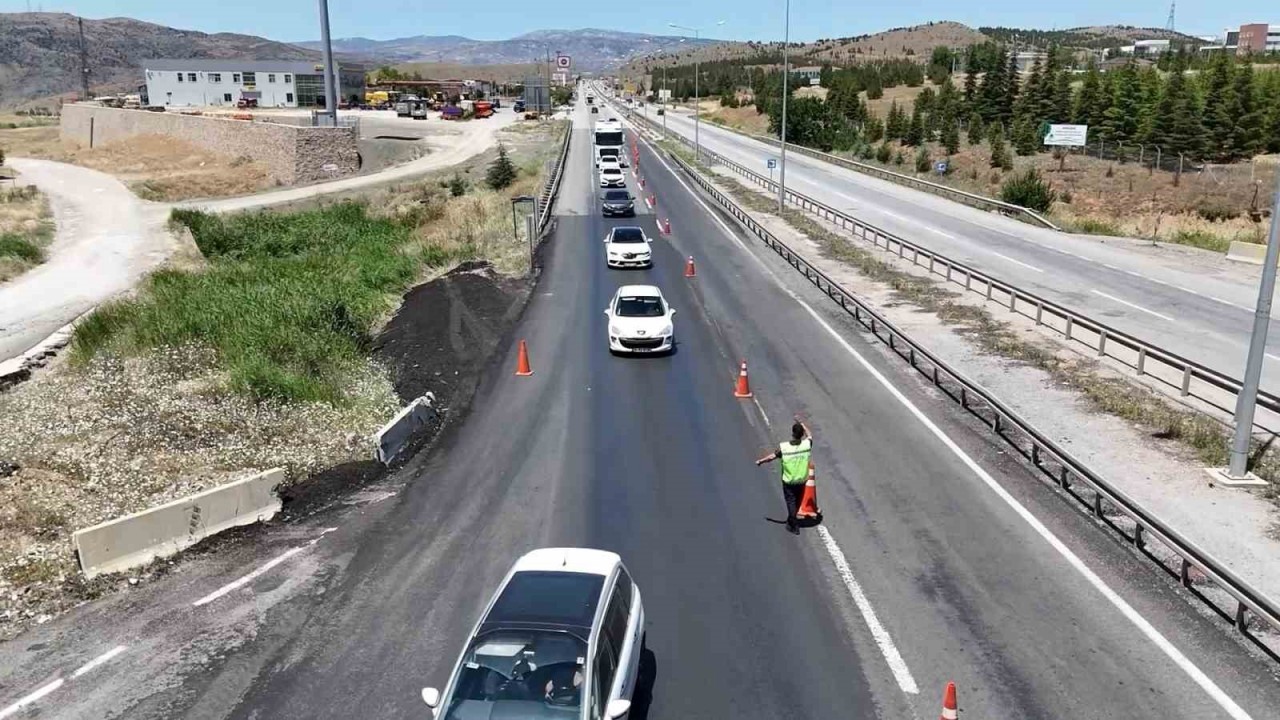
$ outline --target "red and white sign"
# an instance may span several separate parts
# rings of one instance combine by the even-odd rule
[[[561,69],[568,70],[572,65],[571,57],[566,55],[556,55],[556,67]]]

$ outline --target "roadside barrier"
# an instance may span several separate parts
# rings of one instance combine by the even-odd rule
[[[435,395],[429,392],[425,395],[417,398],[404,408],[375,434],[374,438],[376,445],[375,458],[385,465],[390,465],[399,454],[409,443],[414,434],[422,427],[436,417],[436,412],[433,406]]]

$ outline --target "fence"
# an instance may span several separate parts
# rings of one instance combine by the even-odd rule
[[[537,230],[540,236],[545,230],[552,215],[552,208],[562,180],[565,161],[567,157],[573,132],[572,120],[569,120],[565,130],[560,151],[553,161],[553,165],[547,181],[538,198],[537,219]]]
[[[1177,392],[1178,397],[1198,399],[1225,413],[1233,413],[1242,384],[1240,380],[1150,343],[975,269],[792,190],[786,190],[787,202],[830,222],[858,237],[935,275],[1035,321],[1036,325],[1055,331],[1069,341],[1082,344],[1099,356],[1113,359],[1135,371],[1137,376],[1152,379]],[[777,195],[778,183],[714,152],[702,147],[701,158],[723,166]],[[1257,405],[1275,415],[1256,420],[1255,427],[1269,433],[1280,431],[1280,396],[1260,390]],[[692,143],[681,136],[668,134],[673,138],[692,149]],[[648,122],[633,115],[635,122]]]
[[[1097,521],[1117,532],[1142,555],[1150,559],[1275,660],[1280,661],[1280,655],[1251,629],[1254,618],[1275,633],[1280,633],[1280,607],[1174,529],[1166,525],[1058,445],[976,383],[959,374],[786,245],[718,189],[694,167],[675,155],[672,160],[712,199],[863,326],[961,407],[976,417],[1069,496],[1081,503]],[[1230,599],[1226,608],[1199,588],[1201,584],[1213,585]]]

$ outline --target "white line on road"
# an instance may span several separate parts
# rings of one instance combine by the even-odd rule
[[[1250,312],[1254,312],[1254,308],[1250,308],[1215,296],[1207,296],[1210,300],[1236,308]]]
[[[824,526],[818,525],[818,533],[840,576],[862,615],[867,626],[885,658],[894,676],[903,692],[909,694],[918,694],[919,690],[915,680],[888,632],[880,622],[873,608],[853,574],[837,542]]]
[[[1074,569],[1146,637],[1235,720],[1252,720],[1251,716],[1231,699],[1222,689],[1117,593],[1024,506],[1006,490],[864,357],[812,307],[778,277],[761,258],[749,250],[744,242],[706,204],[665,161],[658,153],[654,154],[694,199],[734,242],[749,253],[773,280],[781,290],[795,301],[850,355],[987,486],[1056,551]]]
[[[1095,289],[1091,291],[1097,295],[1132,308],[1149,314],[1167,321],[1174,322],[1173,318],[1156,312],[1113,296]]]
[[[771,424],[770,420],[760,402],[758,398],[752,398],[761,416],[765,422],[767,427],[771,428]]]
[[[1036,272],[1041,273],[1044,271],[1039,268],[997,252],[991,251],[994,255],[1007,261],[1024,267]]]
[[[26,707],[38,701],[61,687],[65,683],[64,679],[60,678],[47,684],[0,711],[0,720],[11,716]]]
[[[72,673],[72,679],[78,678],[104,664],[127,650],[127,646],[119,645],[93,659]]]
[[[193,607],[200,607],[210,603],[245,585],[286,561],[290,558],[316,544],[324,536],[337,528],[330,528],[325,530],[318,536],[304,545],[293,548],[278,556],[255,570],[201,598],[193,602]]]
[[[1271,353],[1263,353],[1266,357],[1276,361],[1280,361],[1280,356],[1277,356]]]

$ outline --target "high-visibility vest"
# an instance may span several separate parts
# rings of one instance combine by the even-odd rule
[[[786,484],[804,484],[807,479],[808,467],[811,455],[811,440],[806,438],[796,445],[786,441],[780,445],[780,449],[782,468],[782,482]]]

